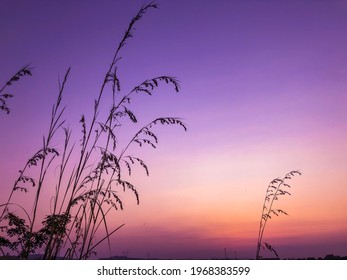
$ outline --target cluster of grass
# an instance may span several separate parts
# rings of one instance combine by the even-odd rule
[[[120,53],[128,41],[133,36],[134,26],[148,10],[159,7],[152,2],[143,6],[131,21],[113,56],[93,105],[93,113],[89,116],[82,115],[79,121],[82,135],[79,140],[79,145],[73,142],[71,138],[72,132],[64,118],[65,107],[63,103],[64,90],[70,75],[70,67],[59,85],[59,92],[51,113],[49,129],[43,138],[42,147],[28,159],[14,183],[7,201],[1,205],[0,220],[0,251],[4,255],[9,252],[27,260],[30,254],[42,253],[44,259],[54,259],[61,257],[68,259],[86,259],[96,252],[96,247],[106,240],[111,251],[110,237],[125,224],[109,229],[108,217],[115,211],[123,209],[123,203],[119,195],[120,191],[131,191],[139,204],[139,195],[136,187],[130,182],[124,179],[124,172],[130,176],[134,165],[139,164],[149,176],[148,167],[143,160],[128,153],[132,145],[157,147],[158,139],[152,128],[157,125],[177,125],[186,130],[186,125],[177,117],[160,117],[143,126],[124,146],[120,146],[117,137],[125,117],[133,123],[138,123],[138,118],[130,108],[132,99],[137,93],[150,95],[163,83],[171,84],[177,93],[181,87],[175,77],[161,76],[148,79],[137,85],[129,92],[123,93],[117,72]],[[46,188],[53,188],[48,183],[48,175],[51,169],[58,170],[52,196],[50,213],[40,220],[41,205],[43,192]],[[9,114],[10,110],[6,102],[12,95],[2,94],[3,90],[24,75],[31,75],[31,69],[26,65],[12,77],[0,91],[0,109]],[[32,211],[28,211],[14,201],[14,195],[17,191],[26,193],[30,190],[35,192]],[[53,141],[62,130],[64,139],[61,149],[53,148]],[[99,117],[102,104],[112,105],[104,118]],[[21,210],[22,216],[18,215],[17,209]],[[35,176],[29,175],[35,170]],[[77,159],[73,156],[77,152]]]

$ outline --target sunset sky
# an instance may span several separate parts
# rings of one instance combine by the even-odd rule
[[[152,96],[139,95],[134,98],[131,108],[143,125],[155,118],[163,116],[181,117],[188,127],[187,133],[179,127],[158,126],[155,130],[159,139],[158,149],[133,147],[132,153],[141,157],[149,165],[150,177],[139,167],[131,178],[140,193],[140,205],[136,205],[136,200],[131,192],[119,193],[125,202],[125,209],[111,217],[110,226],[126,225],[112,237],[112,255],[146,258],[224,258],[224,247],[229,258],[254,258],[260,217],[266,188],[272,179],[283,176],[291,170],[300,170],[302,174],[291,179],[291,195],[277,200],[278,208],[286,210],[290,215],[271,219],[265,231],[264,240],[274,246],[282,258],[320,256],[328,254],[347,255],[347,1],[343,0],[266,0],[168,1],[157,1],[160,9],[152,9],[137,23],[135,34],[122,51],[118,70],[124,94],[146,79],[162,75],[175,76],[182,83],[179,94],[167,86],[159,87]],[[74,141],[79,142],[81,129],[79,121],[83,113],[89,122],[93,105],[115,50],[131,19],[145,2],[108,0],[94,1],[1,0],[0,5],[0,88],[21,66],[31,63],[33,77],[24,77],[7,90],[15,96],[8,102],[11,112],[8,116],[0,110],[0,205],[6,201],[19,170],[42,143],[42,137],[48,128],[51,109],[58,91],[58,78],[62,79],[67,69],[72,66],[63,102],[67,105],[65,117],[73,131]],[[129,138],[140,128],[128,122],[120,137]],[[30,195],[16,194],[15,200],[31,210]],[[42,202],[42,209],[48,209],[51,196],[48,190]],[[106,244],[101,244],[98,257],[109,257]],[[63,143],[56,142],[56,149]]]

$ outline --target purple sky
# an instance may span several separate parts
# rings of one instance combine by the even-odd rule
[[[179,94],[164,86],[151,97],[143,96],[134,99],[133,109],[143,124],[159,116],[174,116],[183,118],[188,127],[187,133],[175,127],[161,127],[157,129],[160,142],[157,150],[134,150],[148,163],[151,174],[147,179],[139,169],[133,179],[140,191],[141,203],[138,207],[131,194],[125,195],[126,209],[114,217],[115,227],[123,222],[127,224],[113,239],[115,256],[125,252],[134,257],[147,256],[169,258],[223,257],[225,248],[243,258],[253,258],[263,197],[268,183],[292,170],[300,169],[304,175],[293,180],[292,196],[281,203],[291,215],[270,222],[266,236],[284,257],[324,256],[329,253],[347,255],[347,218],[345,210],[347,203],[347,109],[347,1],[279,1],[275,0],[261,1],[180,1],[158,1],[160,9],[150,10],[136,26],[135,35],[123,50],[119,68],[122,89],[126,92],[145,79],[160,75],[172,75],[180,79],[182,88]],[[1,85],[24,64],[32,63],[33,77],[24,78],[8,90],[16,96],[8,103],[12,110],[9,116],[0,111],[0,153],[1,203],[5,200],[20,169],[31,154],[38,149],[48,125],[51,108],[58,90],[58,77],[62,78],[68,67],[72,67],[64,98],[67,107],[66,118],[74,130],[74,139],[79,139],[80,126],[78,122],[82,113],[91,114],[93,102],[114,52],[130,21],[145,1],[46,1],[2,0],[0,4],[1,67],[0,72]],[[101,250],[100,256],[108,255]]]

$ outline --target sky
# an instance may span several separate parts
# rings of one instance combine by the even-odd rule
[[[112,215],[110,225],[116,227],[124,223],[124,227],[112,236],[112,255],[145,258],[224,258],[226,253],[229,258],[254,258],[261,212],[266,189],[271,180],[296,169],[303,173],[291,180],[291,196],[282,197],[276,203],[290,215],[272,218],[265,229],[264,240],[274,246],[282,258],[323,257],[327,254],[347,255],[347,217],[345,209],[347,202],[347,34],[347,1],[340,0],[288,1],[267,0],[167,1],[158,1],[159,9],[149,10],[137,24],[134,35],[122,50],[118,70],[123,92],[127,92],[146,79],[162,75],[176,76],[182,86],[179,93],[164,85],[154,92],[153,96],[135,95],[131,108],[143,125],[158,117],[165,116],[180,117],[188,127],[187,133],[179,127],[155,127],[159,142],[157,149],[134,147],[133,154],[141,157],[149,167],[150,177],[140,168],[130,177],[140,194],[139,206],[131,192],[120,193],[126,208]],[[58,91],[58,79],[62,80],[67,69],[71,67],[63,101],[67,105],[65,117],[73,131],[74,141],[79,142],[81,129],[79,121],[83,113],[90,122],[93,104],[116,49],[131,19],[145,2],[108,0],[94,1],[47,1],[1,0],[0,5],[1,66],[0,78],[1,87],[21,66],[31,63],[33,76],[23,78],[7,90],[15,96],[8,102],[11,114],[0,113],[0,184],[1,203],[6,201],[19,170],[42,143],[42,137],[48,126],[52,107]],[[140,127],[127,122],[119,137],[126,140]],[[30,194],[16,194],[15,200],[30,209]],[[47,190],[40,209],[48,209],[52,194]],[[107,244],[100,244],[97,257],[108,257]],[[62,143],[56,140],[55,146],[58,150]],[[54,184],[54,172],[49,182]]]

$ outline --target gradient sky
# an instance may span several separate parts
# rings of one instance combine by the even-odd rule
[[[143,96],[134,99],[132,110],[144,124],[159,116],[180,116],[188,126],[188,133],[176,127],[158,127],[156,131],[160,141],[158,149],[133,150],[150,166],[150,176],[146,177],[142,169],[138,169],[132,180],[139,190],[141,202],[139,206],[130,192],[121,195],[125,201],[125,210],[114,215],[110,224],[117,226],[125,222],[125,226],[113,236],[113,255],[126,254],[130,257],[177,258],[223,258],[225,247],[229,257],[254,258],[260,215],[266,187],[272,179],[283,176],[291,170],[301,170],[303,175],[292,180],[292,195],[277,202],[289,215],[270,220],[263,239],[272,244],[283,258],[294,257],[324,256],[329,253],[347,255],[347,14],[347,1],[339,0],[193,1],[158,1],[161,9],[149,11],[137,25],[135,35],[123,50],[119,70],[122,86],[125,92],[145,79],[164,74],[177,77],[181,82],[181,90],[178,94],[164,86],[151,97]],[[67,106],[66,118],[74,130],[74,137],[78,142],[80,129],[78,122],[82,113],[90,114],[92,104],[114,52],[130,21],[145,1],[85,1],[1,0],[0,5],[0,81],[1,85],[24,64],[32,63],[33,77],[24,78],[9,89],[15,96],[8,104],[12,110],[9,116],[0,111],[0,184],[1,203],[5,201],[19,170],[30,155],[40,147],[42,136],[49,124],[50,111],[58,90],[58,76],[63,77],[68,67],[72,67],[64,101]],[[100,247],[99,257],[108,255],[105,244]],[[26,196],[17,195],[17,201],[28,200]]]

